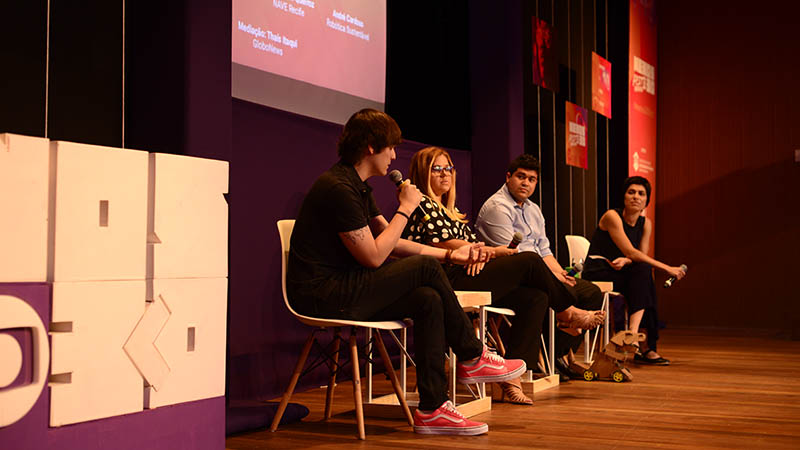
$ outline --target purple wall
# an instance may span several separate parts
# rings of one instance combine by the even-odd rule
[[[293,320],[284,306],[280,285],[280,259],[276,220],[296,216],[305,193],[317,176],[337,160],[335,148],[342,126],[230,98],[230,3],[219,0],[204,0],[187,6],[187,31],[191,37],[197,32],[202,45],[187,45],[186,130],[187,154],[230,160],[230,236],[228,376],[227,393],[230,400],[272,399],[280,395],[286,386],[298,353],[310,329]],[[489,26],[517,44],[506,48],[505,53],[496,57],[500,72],[483,69],[483,75],[494,88],[481,90],[474,109],[481,112],[480,123],[473,123],[475,152],[450,150],[459,171],[458,205],[471,217],[483,200],[500,186],[509,160],[522,151],[521,62],[521,21],[512,12],[494,13]],[[388,217],[396,207],[394,188],[388,181],[373,179],[371,183],[380,208]],[[394,166],[407,175],[411,154],[425,145],[409,142],[399,146]],[[301,380],[298,390],[325,383],[325,370],[319,370]],[[485,177],[474,202],[472,165],[487,169],[481,173],[497,175]],[[473,49],[473,55],[495,54],[493,46],[488,52],[481,48]],[[520,2],[515,0],[513,6],[521,12]]]
[[[510,161],[524,152],[523,72],[522,58],[523,9],[520,0],[510,0],[501,8],[491,2],[470,2],[470,64],[472,111],[472,165],[481,168],[480,172],[475,172],[472,180],[473,208],[477,213],[485,200],[501,187]]]
[[[280,283],[279,243],[275,224],[278,219],[295,217],[303,197],[315,178],[337,160],[335,147],[342,126],[280,111],[231,98],[230,79],[231,2],[223,0],[200,0],[186,3],[184,15],[186,22],[183,27],[177,27],[171,37],[182,40],[184,51],[184,84],[173,87],[184,91],[183,139],[186,155],[230,160],[229,317],[227,395],[232,400],[272,399],[284,390],[308,329],[290,317],[283,304]],[[474,209],[471,166],[478,164],[497,176],[486,178],[486,186],[480,193],[481,201],[501,185],[511,149],[521,150],[521,109],[520,86],[504,87],[519,69],[521,55],[517,55],[514,67],[503,69],[499,76],[487,81],[503,84],[484,91],[476,107],[485,113],[473,128],[480,134],[478,152],[451,151],[459,172],[459,206],[472,218]],[[396,206],[393,186],[385,180],[371,180],[379,206],[389,216]],[[411,154],[423,145],[409,142],[398,148],[398,158],[393,167],[407,173]],[[504,12],[490,22],[494,35],[507,27],[515,14]],[[299,389],[319,385],[324,379],[322,371],[301,381]],[[502,53],[494,61],[503,64],[508,55]],[[520,53],[508,46],[508,54]],[[485,49],[478,49],[475,54],[486,54]],[[520,10],[519,1],[515,0],[516,9]],[[498,90],[507,90],[497,97]],[[495,46],[488,53],[495,53]]]

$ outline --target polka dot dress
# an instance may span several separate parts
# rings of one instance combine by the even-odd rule
[[[467,224],[451,220],[444,210],[439,207],[434,200],[427,196],[423,195],[423,199],[420,203],[420,208],[415,209],[403,233],[403,237],[411,241],[423,243],[428,245],[447,241],[453,239],[464,240],[470,242],[478,242],[477,237]],[[419,210],[421,209],[430,217],[428,221],[423,221],[424,214]]]

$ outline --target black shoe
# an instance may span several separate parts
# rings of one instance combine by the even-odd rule
[[[557,363],[556,366],[555,373],[558,374],[559,378],[559,382],[562,383],[570,381],[570,376],[566,373],[562,371],[559,369]]]
[[[662,357],[652,358],[648,358],[646,355],[653,353],[656,353],[651,350],[647,350],[644,354],[637,352],[634,357],[634,361],[641,364],[655,365],[659,365],[663,366],[670,365],[670,361],[667,359]]]
[[[555,365],[556,371],[572,379],[582,379],[583,375],[573,370],[564,362],[562,358],[556,358]]]

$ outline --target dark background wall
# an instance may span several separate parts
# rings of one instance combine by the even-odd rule
[[[797,106],[800,101],[800,39],[796,36],[800,5],[790,1],[772,2],[764,8],[754,8],[752,3],[715,0],[701,3],[682,1],[659,2],[658,132],[658,188],[656,255],[673,264],[686,263],[690,268],[689,276],[671,291],[661,290],[662,317],[671,325],[742,327],[793,330],[797,338],[800,325],[797,306],[800,290],[791,280],[796,272],[793,266],[800,252],[800,163],[793,162],[794,150],[800,148],[800,129],[797,125]]]
[[[226,0],[126,1],[123,48],[121,7],[101,6],[79,20],[86,30],[75,33],[58,28],[76,13],[53,7],[52,36],[62,36],[50,49],[51,68],[46,71],[46,2],[3,4],[3,16],[21,18],[2,30],[1,54],[14,70],[3,71],[0,131],[45,136],[45,72],[54,77],[49,122],[54,138],[230,160],[230,254],[228,394],[231,399],[272,399],[284,389],[307,328],[291,320],[281,300],[279,246],[275,220],[294,216],[311,181],[334,162],[339,126],[230,98],[230,2]],[[389,1],[387,111],[397,119],[408,142],[399,147],[395,166],[406,173],[411,154],[425,144],[449,147],[459,169],[459,206],[472,218],[484,199],[501,186],[508,162],[524,151],[541,157],[544,164],[534,201],[543,206],[551,239],[562,263],[568,263],[563,234],[593,234],[599,212],[619,204],[619,190],[627,162],[627,3],[601,0],[482,2],[442,1],[427,14],[431,2]],[[721,3],[709,7],[660,1],[658,213],[656,254],[667,261],[692,265],[691,276],[671,292],[660,291],[668,324],[739,326],[788,329],[791,319],[770,316],[800,294],[777,279],[775,266],[797,254],[797,166],[789,162],[790,149],[799,147],[790,107],[796,104],[797,42],[778,17],[796,17],[797,7],[786,1],[768,18]],[[564,100],[590,109],[590,59],[592,49],[613,62],[613,119],[607,120],[590,112],[589,171],[571,168],[564,163]],[[537,88],[530,83],[531,19],[535,15],[555,25],[558,35],[559,93]],[[381,209],[390,214],[396,205],[390,183],[372,179]],[[320,373],[303,381],[306,388],[326,382]],[[741,229],[755,230],[755,239],[744,238]],[[106,23],[119,23],[119,29],[102,28]],[[109,35],[107,45],[92,42]]]
[[[4,41],[3,52],[14,64],[13,78],[24,90],[7,89],[0,130],[113,146],[230,160],[230,189],[228,397],[234,399],[273,399],[282,390],[307,329],[290,318],[281,299],[279,245],[274,221],[294,216],[311,181],[334,162],[339,126],[230,98],[230,2],[223,0],[161,2],[141,0],[98,5],[88,4],[74,10],[60,4],[51,9],[51,39],[48,53],[42,31],[47,29],[46,1],[5,7],[9,17],[18,17],[26,25],[13,29],[24,37],[25,52]],[[587,106],[590,53],[606,21],[595,13],[606,5],[589,1],[557,2],[508,1],[501,6],[487,2],[389,2],[388,6],[387,111],[397,119],[408,142],[399,148],[395,166],[406,172],[412,153],[426,144],[449,148],[459,170],[459,207],[472,218],[484,199],[501,186],[508,162],[526,150],[548,161],[535,201],[545,203],[554,247],[563,247],[563,234],[588,232],[597,217],[593,140],[589,175],[565,166],[563,151],[564,132],[563,99]],[[531,16],[547,16],[561,31],[558,51],[563,90],[558,94],[533,89],[529,81]],[[390,214],[396,205],[391,184],[373,179],[380,207]],[[527,118],[541,97],[550,116]],[[303,381],[302,387],[325,383],[321,370]],[[541,142],[529,138],[541,126],[550,134]],[[49,74],[50,96],[45,99],[45,74]],[[81,25],[80,31],[68,28],[70,20]]]

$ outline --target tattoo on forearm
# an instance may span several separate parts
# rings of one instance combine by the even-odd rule
[[[354,245],[363,240],[365,236],[365,231],[362,227],[362,229],[355,230],[348,232],[345,233],[345,235]]]

